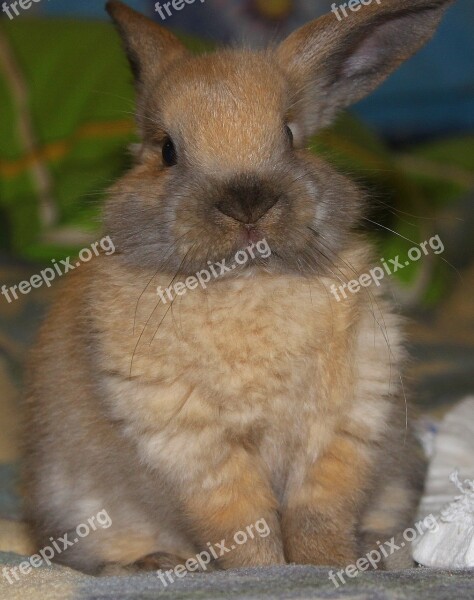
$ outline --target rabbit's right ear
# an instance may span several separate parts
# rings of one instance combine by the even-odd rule
[[[117,0],[110,0],[106,5],[106,9],[114,22],[124,43],[128,58],[135,78],[135,82],[138,88],[144,87],[155,82],[165,67],[174,60],[186,54],[187,50],[171,32]]]
[[[361,99],[377,87],[402,63],[422,47],[433,35],[445,11],[454,0],[375,0],[356,5],[353,12],[346,10],[349,4],[333,5],[333,12],[309,23],[289,36],[277,49],[277,58],[287,75],[293,96],[291,113],[288,117],[300,134],[300,141],[331,123],[338,111]]]

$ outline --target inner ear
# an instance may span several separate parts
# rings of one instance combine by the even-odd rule
[[[345,77],[349,78],[358,75],[362,75],[369,74],[375,70],[380,62],[384,60],[383,45],[380,43],[383,36],[376,32],[371,35],[370,34],[354,45],[355,46],[351,53],[341,62],[342,67],[337,74],[340,77]]]
[[[294,107],[294,118],[303,128],[305,136],[309,136],[332,122],[339,111],[364,97],[384,81],[397,67],[420,49],[433,35],[445,11],[454,0],[384,0],[379,4],[360,6],[360,10],[339,22],[332,13],[307,24],[289,36],[277,49],[277,59],[287,74],[293,96]]]
[[[357,38],[348,44],[346,52],[347,59],[342,61],[342,68],[340,73],[341,77],[348,77],[374,74],[377,69],[387,70],[392,64],[394,68],[412,55],[414,51],[411,46],[410,39],[417,28],[417,23],[422,25],[425,18],[424,11],[420,11],[414,15],[412,11],[407,10],[405,14],[392,18],[382,15],[379,22],[375,21],[366,31],[361,31]],[[411,29],[411,33],[405,34],[407,27]],[[420,40],[422,33],[420,29]]]

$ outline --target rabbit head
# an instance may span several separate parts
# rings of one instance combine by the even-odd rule
[[[122,36],[135,79],[137,95],[137,119],[141,142],[136,166],[113,188],[105,213],[106,228],[122,257],[128,262],[169,272],[194,273],[210,260],[225,259],[256,240],[265,239],[272,251],[270,256],[260,260],[259,266],[269,271],[324,273],[342,250],[359,218],[364,201],[353,183],[304,148],[309,137],[332,122],[339,111],[367,95],[432,36],[451,0],[387,0],[362,7],[341,20],[331,13],[298,29],[278,46],[263,51],[223,50],[198,56],[190,54],[172,33],[115,0],[106,5]]]

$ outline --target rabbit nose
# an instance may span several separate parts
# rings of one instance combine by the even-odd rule
[[[245,224],[251,224],[255,223],[263,216],[278,202],[280,195],[274,189],[252,177],[244,177],[241,179],[237,179],[225,187],[224,199],[215,204],[216,208],[225,215],[235,220]]]
[[[229,217],[244,224],[254,224],[274,206],[278,200],[278,197],[272,198],[267,198],[263,200],[257,199],[257,200],[247,197],[243,197],[236,201],[225,200],[216,204],[216,207],[220,212]]]

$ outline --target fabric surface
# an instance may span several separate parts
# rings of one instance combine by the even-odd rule
[[[0,581],[0,599],[5,600],[35,600],[45,598],[49,600],[94,600],[99,599],[122,600],[167,598],[173,600],[227,600],[231,599],[250,600],[317,600],[322,599],[367,600],[399,600],[407,598],[421,600],[472,600],[474,596],[474,584],[472,571],[440,571],[425,569],[416,569],[400,572],[371,572],[347,581],[346,585],[337,588],[328,580],[328,569],[313,567],[288,566],[256,569],[244,569],[205,574],[189,574],[165,588],[153,574],[122,578],[92,578],[75,573],[68,569],[57,567],[37,571],[23,578],[19,584],[7,587]],[[4,561],[15,558],[0,554],[0,572]]]
[[[445,416],[439,428],[435,441],[435,446],[428,473],[424,498],[419,511],[421,517],[431,513],[439,513],[447,503],[451,501],[456,492],[456,487],[450,478],[454,470],[459,471],[459,478],[461,482],[466,479],[474,480],[474,397],[468,397],[461,402]]]
[[[460,481],[457,469],[451,474],[450,481],[456,485],[458,492],[454,500],[441,510],[437,520],[437,527],[427,531],[415,543],[413,556],[417,562],[424,566],[455,569],[474,568],[474,480],[468,480]]]
[[[474,567],[474,396],[463,401],[447,414],[440,426],[434,440],[434,447],[426,482],[425,493],[418,512],[422,518],[430,514],[436,516],[437,527],[426,531],[424,535],[414,540],[414,559],[425,566],[459,568]]]

